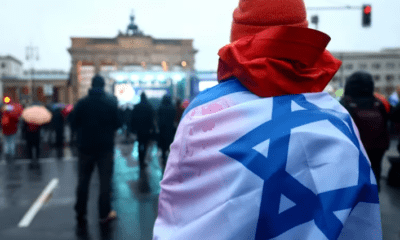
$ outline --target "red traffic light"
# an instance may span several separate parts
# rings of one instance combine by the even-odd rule
[[[362,10],[362,26],[365,27],[370,27],[371,25],[371,14],[372,10],[371,5],[367,4],[369,5],[365,4],[367,5],[363,5]]]
[[[371,10],[371,5],[366,5],[364,8],[364,14],[370,14],[372,9]]]

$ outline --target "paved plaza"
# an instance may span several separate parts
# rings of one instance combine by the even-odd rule
[[[153,226],[157,215],[158,195],[160,190],[159,183],[163,179],[159,163],[159,151],[153,142],[147,156],[148,168],[144,171],[139,171],[137,144],[134,138],[127,142],[124,141],[122,136],[118,135],[116,142],[112,201],[113,208],[117,211],[118,217],[107,229],[100,228],[98,223],[97,204],[99,181],[97,173],[93,175],[90,187],[88,210],[89,234],[84,238],[75,235],[75,223],[73,206],[75,201],[75,192],[77,177],[77,160],[68,144],[65,149],[65,156],[61,161],[55,158],[55,153],[46,141],[42,144],[43,152],[39,169],[29,170],[28,165],[29,161],[23,157],[24,141],[19,141],[18,146],[20,157],[13,166],[0,161],[0,240],[20,240],[87,239],[152,239]],[[388,156],[398,156],[396,148],[398,140],[392,140],[391,147],[387,152],[383,164],[382,190],[380,196],[384,240],[395,240],[400,239],[400,190],[386,185],[385,179],[389,170],[390,165],[387,159]],[[57,186],[49,197],[43,200],[43,205],[30,222],[28,226],[23,227],[19,226],[24,218],[42,193],[56,178]]]

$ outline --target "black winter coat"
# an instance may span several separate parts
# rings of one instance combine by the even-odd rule
[[[135,106],[131,114],[131,120],[130,118],[131,124],[131,131],[138,134],[139,135],[148,135],[153,132],[153,134],[155,130],[154,117],[155,119],[154,112],[154,111],[151,105],[147,102],[143,103],[144,102],[141,102]]]
[[[53,129],[57,132],[63,132],[64,128],[64,118],[62,114],[62,109],[60,108],[58,108],[52,111],[53,116],[52,117],[52,125]]]
[[[164,138],[167,142],[172,142],[175,132],[174,122],[176,115],[176,110],[174,106],[172,105],[161,105],[159,109],[158,110],[158,125],[160,133],[160,136]]]
[[[374,108],[374,105],[377,101],[379,111],[383,121],[383,131],[377,136],[372,128],[366,129],[360,129],[360,126],[357,126],[362,140],[364,139],[363,143],[366,150],[377,149],[382,149],[386,150],[389,146],[389,134],[387,125],[390,117],[390,114],[386,112],[385,108],[383,104],[380,100],[376,99],[373,92],[374,90],[374,84],[372,78],[369,74],[359,73],[361,74],[356,73],[346,82],[345,89],[345,95],[340,102],[346,109],[349,112],[353,119],[355,119],[354,113],[350,105],[351,102],[357,105],[356,109],[360,109],[365,110]]]
[[[79,150],[85,153],[95,153],[101,151],[112,151],[114,148],[114,138],[116,130],[122,126],[122,115],[118,107],[118,101],[116,97],[104,92],[104,89],[92,88],[87,96],[78,102],[69,116],[69,120],[71,125],[71,128],[77,131],[77,146]]]

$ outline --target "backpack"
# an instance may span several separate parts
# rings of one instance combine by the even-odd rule
[[[386,121],[383,115],[381,103],[375,98],[371,108],[367,109],[363,109],[359,108],[357,104],[351,98],[347,98],[346,101],[348,110],[354,121],[359,131],[360,137],[365,149],[388,149],[390,140],[389,137]]]

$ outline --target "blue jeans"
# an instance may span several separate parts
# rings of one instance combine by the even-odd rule
[[[16,141],[16,134],[12,134],[14,135],[4,135],[4,141],[3,150],[5,154],[11,154],[9,155],[13,156],[15,155]]]

